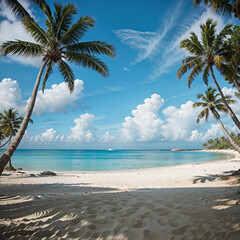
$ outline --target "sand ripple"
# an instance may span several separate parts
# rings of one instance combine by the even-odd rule
[[[139,240],[143,239],[170,240],[176,240],[180,239],[193,240],[202,239],[206,240],[217,239],[237,240],[239,236],[240,225],[239,206],[237,197],[237,189],[215,189],[215,195],[212,194],[212,189],[169,189],[149,191],[114,193],[107,193],[72,195],[58,195],[52,196],[48,195],[23,197],[19,196],[0,196],[0,239],[76,239],[123,240],[128,239]],[[228,206],[224,208],[218,208],[218,206]]]

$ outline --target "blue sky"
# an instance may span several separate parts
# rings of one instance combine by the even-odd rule
[[[203,141],[207,139],[222,135],[221,129],[213,119],[196,125],[196,115],[201,110],[192,108],[192,102],[196,101],[196,95],[205,91],[206,87],[199,76],[188,90],[186,76],[180,80],[176,80],[176,73],[186,53],[179,49],[179,42],[189,36],[190,31],[199,32],[199,24],[205,22],[208,17],[214,18],[218,23],[219,30],[227,23],[235,20],[217,15],[202,6],[194,9],[192,1],[188,0],[182,1],[135,0],[127,1],[93,0],[89,1],[69,1],[75,3],[78,8],[78,16],[91,15],[96,19],[96,26],[88,31],[82,41],[95,40],[104,40],[114,45],[117,51],[116,60],[103,56],[99,57],[108,65],[110,72],[110,77],[106,79],[95,72],[72,65],[76,78],[74,94],[69,93],[57,68],[48,80],[45,93],[39,92],[37,101],[33,116],[34,124],[29,125],[27,132],[21,145],[22,148],[170,148],[174,147],[189,148],[200,148]],[[0,57],[0,111],[11,107],[15,108],[23,115],[41,64],[40,59],[21,59],[14,57]],[[0,13],[0,42],[15,39],[32,40],[17,20],[3,3]],[[22,3],[32,14],[42,27],[44,23],[42,13],[26,0]],[[233,93],[233,89],[222,80],[221,76],[217,75],[219,81],[225,92]],[[222,119],[230,131],[237,131],[227,116],[223,115]],[[239,104],[233,107],[237,114],[240,114]],[[52,2],[48,1],[51,6]]]

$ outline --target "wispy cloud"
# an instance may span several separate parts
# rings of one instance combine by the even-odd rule
[[[123,44],[127,45],[131,48],[136,50],[137,51],[137,55],[136,57],[131,64],[132,65],[139,63],[148,58],[151,59],[159,53],[159,47],[162,41],[166,36],[171,29],[176,25],[177,20],[179,16],[178,10],[182,5],[183,1],[179,1],[175,9],[177,9],[171,13],[166,14],[166,16],[164,20],[161,24],[159,28],[156,32],[144,31],[138,31],[131,29],[121,29],[113,31]],[[124,68],[127,69],[129,68]]]
[[[180,16],[184,12],[178,10],[184,8],[184,1],[178,1],[175,5],[173,11],[169,11],[162,17],[159,29],[154,32],[148,32],[150,31],[143,32],[130,29],[122,29],[114,31],[116,35],[121,41],[124,44],[137,51],[137,56],[131,64],[134,65],[148,59],[152,61],[153,65],[153,70],[149,77],[148,82],[155,81],[163,74],[171,71],[175,67],[181,64],[181,60],[186,56],[185,50],[181,50],[179,47],[181,41],[186,38],[189,37],[191,32],[194,32],[198,35],[200,35],[200,30],[199,25],[205,23],[208,18],[211,18],[217,21],[217,31],[223,28],[224,24],[223,18],[210,10],[203,8],[198,8],[198,11],[191,13],[186,17]]]
[[[187,53],[179,48],[180,44],[181,41],[186,38],[189,37],[191,32],[194,32],[196,35],[200,36],[200,24],[201,24],[205,23],[208,18],[211,18],[217,21],[217,31],[220,31],[224,26],[224,22],[223,20],[220,16],[209,10],[205,10],[200,16],[192,16],[190,21],[187,22],[179,28],[180,30],[179,32],[175,34],[172,38],[173,40],[167,44],[166,44],[163,52],[159,55],[159,59],[158,59],[153,72],[151,76],[150,75],[150,80],[153,81],[155,80],[163,74],[168,72],[172,70],[172,68],[176,66],[177,64],[180,65],[181,60],[185,57]]]

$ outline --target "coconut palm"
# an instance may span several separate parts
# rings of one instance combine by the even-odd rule
[[[240,19],[240,0],[203,0],[205,1],[197,0],[193,0],[194,4],[194,6],[198,5],[203,2],[203,3],[216,11],[216,12],[229,15],[233,14],[235,17]]]
[[[190,38],[187,38],[181,41],[180,48],[184,48],[190,52],[191,56],[185,58],[182,62],[182,66],[178,70],[177,74],[177,78],[180,79],[188,70],[193,69],[187,79],[189,88],[194,80],[203,71],[203,80],[206,85],[208,85],[208,80],[210,73],[225,106],[229,114],[238,128],[240,129],[240,121],[230,107],[223,94],[214,74],[213,68],[215,67],[221,73],[225,75],[233,74],[231,70],[228,66],[227,61],[230,60],[233,55],[233,53],[230,45],[225,43],[225,39],[231,32],[231,25],[226,25],[220,33],[216,34],[216,23],[211,19],[206,20],[206,24],[200,25],[201,31],[201,40],[199,40],[196,34],[192,32]]]
[[[1,148],[8,144],[7,143],[11,142],[11,138],[16,135],[17,132],[20,126],[23,119],[23,118],[18,116],[18,111],[14,110],[14,108],[11,108],[7,110],[4,110],[4,113],[0,113],[0,130],[5,140],[6,139],[7,139],[4,144],[3,143],[0,147]],[[11,170],[15,170],[12,165],[11,162],[11,158],[9,161],[8,168],[6,169]],[[32,119],[31,118],[29,122],[33,123]]]
[[[201,99],[201,102],[197,102],[193,104],[193,107],[201,107],[203,108],[201,112],[199,114],[197,118],[197,123],[199,123],[200,119],[203,118],[207,121],[209,117],[209,114],[212,113],[214,117],[219,123],[230,142],[235,149],[240,153],[240,146],[234,142],[234,141],[231,136],[226,129],[220,119],[220,116],[218,112],[223,112],[227,113],[227,109],[223,103],[219,93],[216,94],[216,90],[211,87],[209,87],[205,93],[205,95],[202,94],[198,94],[196,98]],[[225,98],[229,105],[230,104],[231,104],[235,102],[236,101],[232,100],[230,95],[225,95]]]
[[[233,54],[232,58],[228,61],[228,65],[225,66],[228,68],[226,72],[223,69],[223,75],[224,75],[226,80],[230,83],[234,85],[233,86],[237,88],[237,89],[240,94],[240,26],[237,26],[237,25],[233,27],[232,31],[231,36],[227,39],[226,44],[229,44],[233,52]]]
[[[46,67],[46,69],[42,83],[42,90],[44,91],[46,82],[53,70],[53,66],[57,65],[71,93],[74,89],[74,74],[67,62],[71,62],[83,67],[90,68],[105,77],[108,77],[109,73],[107,66],[94,55],[102,54],[115,58],[115,50],[113,46],[106,42],[102,41],[96,41],[80,42],[89,27],[94,27],[94,21],[92,17],[88,16],[80,17],[76,23],[72,24],[72,19],[77,13],[75,5],[70,3],[63,6],[61,3],[55,3],[53,14],[50,8],[44,12],[46,16],[45,23],[47,28],[43,29],[33,19],[25,18],[23,22],[27,30],[32,36],[35,39],[36,43],[19,40],[3,42],[0,49],[2,55],[13,54],[24,57],[27,56],[35,57],[37,56],[42,58],[42,64],[35,83],[31,98],[28,105],[26,113],[18,132],[9,146],[1,158],[0,163],[0,175],[4,167],[11,157],[19,144],[23,136],[26,129],[33,110],[41,78]]]

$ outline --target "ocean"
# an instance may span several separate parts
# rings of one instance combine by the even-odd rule
[[[12,163],[15,168],[21,168],[24,170],[36,170],[43,171],[47,170],[52,171],[105,171],[120,170],[135,169],[159,167],[182,164],[202,162],[224,158],[228,158],[229,154],[203,152],[187,151],[173,152],[169,150],[47,150],[43,149],[39,150],[28,150],[18,149],[14,154],[12,158]],[[4,150],[0,150],[0,154],[4,152]]]

